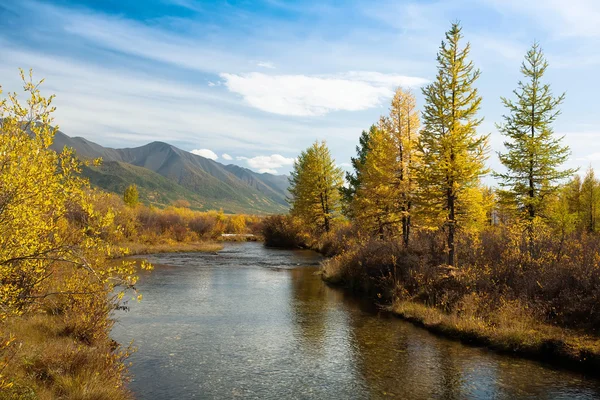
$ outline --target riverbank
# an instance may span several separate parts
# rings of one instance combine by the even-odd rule
[[[109,331],[102,325],[95,328],[89,325],[85,316],[70,313],[64,314],[41,313],[10,319],[4,327],[11,334],[10,338],[17,338],[3,350],[4,359],[0,364],[0,385],[4,375],[6,380],[0,390],[0,399],[30,399],[49,400],[61,398],[78,399],[110,400],[119,399],[125,400],[134,398],[126,387],[127,379],[124,362],[128,351],[121,349],[108,335]],[[82,328],[86,329],[86,334],[82,336]]]
[[[387,305],[392,313],[432,332],[466,343],[483,346],[500,352],[549,362],[555,365],[579,370],[600,377],[600,338],[596,333],[597,316],[591,302],[596,293],[593,285],[597,269],[574,251],[560,263],[532,260],[527,264],[498,256],[496,262],[476,260],[459,268],[449,267],[430,259],[432,253],[419,249],[406,249],[395,241],[369,240],[349,246],[347,250],[323,262],[321,277],[329,284],[343,287],[349,291],[373,298]],[[546,257],[554,255],[549,252]]]
[[[223,247],[222,243],[214,241],[176,242],[178,241],[163,241],[165,242],[151,243],[142,243],[130,242],[121,244],[120,246],[129,250],[128,255],[143,255],[161,253],[192,252],[215,252],[221,250]]]
[[[557,366],[579,370],[600,377],[600,339],[584,333],[578,333],[539,322],[532,319],[515,316],[515,310],[496,317],[496,321],[490,321],[482,318],[464,317],[454,314],[447,314],[437,309],[413,302],[407,301],[397,301],[387,308],[396,316],[439,335],[469,344],[483,346],[499,352],[552,363]]]

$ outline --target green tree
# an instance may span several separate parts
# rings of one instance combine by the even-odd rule
[[[581,186],[581,211],[582,221],[586,230],[591,233],[595,232],[597,229],[597,224],[600,202],[600,184],[595,177],[594,170],[590,167],[588,170]]]
[[[366,157],[369,151],[369,143],[374,131],[377,129],[376,125],[372,125],[368,131],[363,130],[359,140],[359,145],[356,146],[356,151],[357,157],[351,157],[351,162],[354,172],[346,172],[345,176],[348,187],[341,186],[340,191],[342,196],[343,210],[344,214],[349,218],[353,217],[351,205],[355,197],[357,191],[361,183],[361,170],[366,161]]]
[[[497,127],[507,139],[504,143],[507,151],[499,154],[500,161],[507,169],[507,173],[499,173],[495,175],[501,179],[502,195],[515,203],[525,214],[528,221],[529,239],[530,249],[533,245],[533,220],[540,215],[544,207],[544,201],[558,190],[560,181],[572,175],[576,171],[572,169],[563,170],[559,169],[569,156],[570,152],[568,147],[562,145],[562,137],[556,137],[551,126],[560,113],[558,107],[564,100],[564,93],[557,97],[553,96],[550,85],[542,82],[548,64],[538,43],[534,43],[521,66],[521,72],[525,78],[513,92],[516,97],[515,101],[502,97],[502,101],[509,113],[503,117],[504,122]]]
[[[290,178],[290,192],[292,196],[290,200],[292,215],[297,216],[312,228],[329,232],[331,225],[331,221],[339,212],[341,204],[340,188],[343,183],[343,171],[337,167],[325,142],[316,141],[313,145],[301,153],[295,162]]]
[[[482,101],[474,85],[481,72],[475,69],[472,62],[467,59],[471,48],[468,42],[462,49],[460,43],[462,37],[460,24],[454,23],[446,34],[437,56],[438,70],[435,80],[422,90],[425,98],[424,110],[422,114],[423,126],[419,142],[419,150],[421,162],[416,170],[416,177],[419,184],[419,197],[423,212],[433,222],[442,219],[447,238],[448,265],[456,265],[455,234],[461,218],[464,214],[462,204],[463,196],[472,188],[478,185],[480,177],[486,173],[485,163],[488,146],[488,135],[479,136],[475,130],[482,120],[476,117]]]
[[[138,204],[139,200],[139,193],[136,185],[134,184],[130,184],[125,190],[123,198],[126,205],[131,206],[129,207],[134,207]]]

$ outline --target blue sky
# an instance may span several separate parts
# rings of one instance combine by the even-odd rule
[[[491,133],[490,167],[500,169],[495,151],[502,150],[502,137],[494,126],[504,112],[499,96],[510,96],[519,79],[519,67],[526,50],[535,39],[540,42],[551,64],[546,77],[556,93],[568,92],[555,130],[573,150],[568,165],[600,168],[600,116],[598,108],[600,53],[600,0],[555,0],[321,1],[79,0],[0,0],[0,82],[6,92],[19,89],[18,68],[33,69],[36,77],[45,79],[44,92],[57,94],[55,121],[67,135],[84,137],[108,147],[134,147],[157,139],[213,158],[221,162],[238,164],[259,171],[287,173],[296,154],[316,139],[326,139],[339,165],[346,166],[362,131],[388,110],[391,93],[399,85],[413,89],[421,102],[420,87],[435,76],[435,56],[444,33],[455,19],[462,22],[465,39],[472,43],[472,59],[482,72],[478,85],[483,97],[481,134]]]

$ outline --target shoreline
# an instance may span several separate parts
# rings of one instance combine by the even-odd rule
[[[556,367],[577,371],[600,379],[600,339],[586,334],[572,332],[566,329],[542,324],[532,325],[530,330],[519,336],[509,330],[505,330],[501,327],[493,327],[481,321],[473,321],[453,315],[448,315],[437,309],[413,302],[403,301],[394,303],[386,308],[396,317],[411,323],[439,336],[458,341],[464,344],[486,348],[502,354],[515,356],[545,362]]]
[[[221,250],[223,247],[222,243],[217,241],[200,241],[196,242],[186,242],[164,243],[149,244],[137,243],[134,242],[121,244],[120,246],[129,250],[129,251],[126,255],[120,254],[115,257],[117,259],[125,257],[145,255],[161,253],[171,253],[194,252],[215,252]]]
[[[454,314],[448,314],[436,308],[418,302],[397,300],[381,307],[397,318],[424,329],[431,333],[469,346],[482,347],[501,354],[543,362],[557,368],[578,372],[600,379],[600,338],[591,334],[550,325],[534,320],[513,319],[506,325],[494,325],[482,318],[464,317]],[[340,277],[328,276],[322,268],[318,273],[325,284],[361,295],[344,284]]]

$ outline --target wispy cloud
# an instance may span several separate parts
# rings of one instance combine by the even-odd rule
[[[223,153],[222,156],[223,159],[226,160],[233,160],[233,157],[226,153]]]
[[[390,99],[393,95],[393,89],[397,86],[419,86],[427,81],[422,78],[385,74],[374,72],[350,72],[334,76],[278,75],[268,75],[256,72],[240,75],[225,73],[219,74],[225,80],[225,85],[231,92],[241,95],[248,104],[261,110],[276,114],[295,116],[317,116],[324,115],[333,111],[359,111],[379,106],[384,99]]]
[[[259,67],[270,69],[275,69],[275,65],[271,62],[258,62],[257,65]]]
[[[486,0],[486,2],[494,6],[499,10],[506,12],[520,13],[529,17],[553,33],[561,36],[586,37],[600,37],[600,2],[596,0],[530,0],[526,1],[520,0]]]

